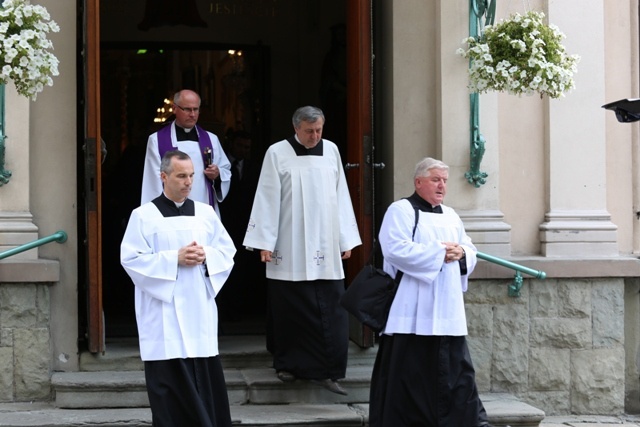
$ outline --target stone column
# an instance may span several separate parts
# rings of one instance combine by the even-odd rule
[[[605,113],[600,104],[594,104],[594,99],[605,100],[604,27],[604,5],[600,0],[567,0],[560,2],[547,2],[547,15],[549,22],[558,26],[568,37],[563,41],[569,53],[583,53],[575,78],[576,89],[565,97],[558,100],[546,99],[546,152],[547,210],[544,221],[540,226],[541,251],[544,256],[618,256],[617,230],[606,207],[606,168]]]
[[[30,130],[30,101],[25,97],[18,95],[15,86],[11,83],[6,86],[5,105],[6,103],[5,128],[6,137],[5,169],[11,171],[12,175],[9,182],[0,187],[0,252],[7,250],[38,239],[38,229],[34,223],[30,208],[30,164],[29,160]],[[12,256],[11,259],[38,259],[38,252],[37,248]]]
[[[479,250],[497,256],[507,256],[511,254],[510,234],[511,226],[504,222],[504,216],[499,207],[498,103],[496,94],[480,95],[480,131],[486,141],[485,152],[479,169],[487,174],[486,183],[477,188],[466,181],[465,174],[470,168],[470,100],[468,86],[468,61],[455,53],[458,48],[464,47],[461,43],[462,37],[453,37],[452,34],[469,35],[469,2],[465,0],[440,0],[437,7],[438,35],[437,45],[438,75],[437,83],[438,139],[441,159],[450,166],[448,192],[445,203],[450,206],[454,207],[463,220],[467,231]]]

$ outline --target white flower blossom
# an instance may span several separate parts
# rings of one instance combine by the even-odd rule
[[[59,62],[55,55],[48,50],[53,50],[53,45],[48,38],[48,33],[60,31],[59,26],[53,21],[45,8],[39,5],[31,5],[28,0],[4,0],[0,9],[0,84],[7,84],[10,80],[14,83],[19,94],[34,100],[44,87],[53,85],[52,76],[59,75],[58,66]]]
[[[531,11],[523,15],[515,14],[497,24],[485,27],[483,35],[477,38],[469,37],[464,39],[468,49],[458,49],[456,53],[470,60],[469,73],[469,89],[473,92],[484,93],[490,91],[502,91],[518,95],[530,95],[537,92],[541,96],[547,95],[552,98],[558,98],[576,87],[572,76],[577,72],[577,64],[581,58],[577,55],[568,55],[561,41],[566,37],[556,26],[543,24],[544,13]]]

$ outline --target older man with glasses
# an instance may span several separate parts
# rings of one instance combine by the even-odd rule
[[[142,186],[141,205],[154,199],[162,193],[162,182],[160,178],[160,164],[162,156],[169,151],[177,149],[186,153],[193,159],[194,170],[195,174],[191,194],[191,199],[212,205],[220,217],[219,203],[223,201],[229,190],[231,179],[231,165],[222,148],[219,140],[215,134],[206,131],[197,124],[200,112],[201,98],[196,92],[189,90],[181,90],[176,93],[173,100],[173,112],[175,116],[175,120],[149,136],[146,152]]]

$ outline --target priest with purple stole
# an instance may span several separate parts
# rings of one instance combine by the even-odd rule
[[[231,272],[236,250],[232,240],[211,206],[188,198],[194,178],[194,165],[187,154],[175,150],[165,153],[161,163],[161,178],[165,188],[154,199],[135,209],[131,214],[121,246],[121,263],[135,285],[135,307],[141,358],[144,362],[145,378],[151,408],[154,427],[194,426],[231,427],[231,420],[227,390],[218,348],[218,312],[215,299]]]
[[[294,135],[270,146],[265,155],[250,219],[243,243],[245,247],[260,250],[261,261],[266,263],[266,274],[268,281],[268,301],[272,323],[272,334],[268,337],[277,376],[281,381],[309,380],[337,394],[347,393],[337,381],[345,377],[348,352],[348,315],[338,302],[344,291],[344,273],[342,261],[350,257],[352,248],[360,245],[361,241],[338,148],[332,141],[321,138],[325,118],[322,111],[314,106],[300,107],[293,115]]]
[[[231,165],[222,148],[218,138],[212,133],[206,131],[197,124],[200,112],[201,99],[197,93],[190,90],[181,90],[175,94],[173,101],[173,111],[175,115],[175,121],[149,136],[144,167],[142,187],[141,204],[151,201],[162,192],[162,182],[159,177],[160,171],[160,162],[164,154],[168,151],[177,149],[188,154],[193,161],[195,175],[191,195],[192,200],[211,204],[220,218],[219,203],[223,201],[229,191],[231,179]]]

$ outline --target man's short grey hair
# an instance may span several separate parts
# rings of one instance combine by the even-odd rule
[[[443,162],[439,160],[430,157],[426,157],[417,163],[415,170],[414,179],[420,177],[425,177],[429,175],[431,169],[439,169],[444,170],[448,172],[449,168],[450,167]]]
[[[160,171],[170,175],[173,170],[171,162],[174,157],[180,160],[189,160],[191,159],[189,155],[179,150],[171,150],[166,152],[162,158],[160,167]]]
[[[324,125],[325,117],[321,109],[313,106],[305,106],[299,108],[294,112],[292,120],[293,125],[296,129],[299,128],[302,122],[315,123],[317,120],[322,119]]]

